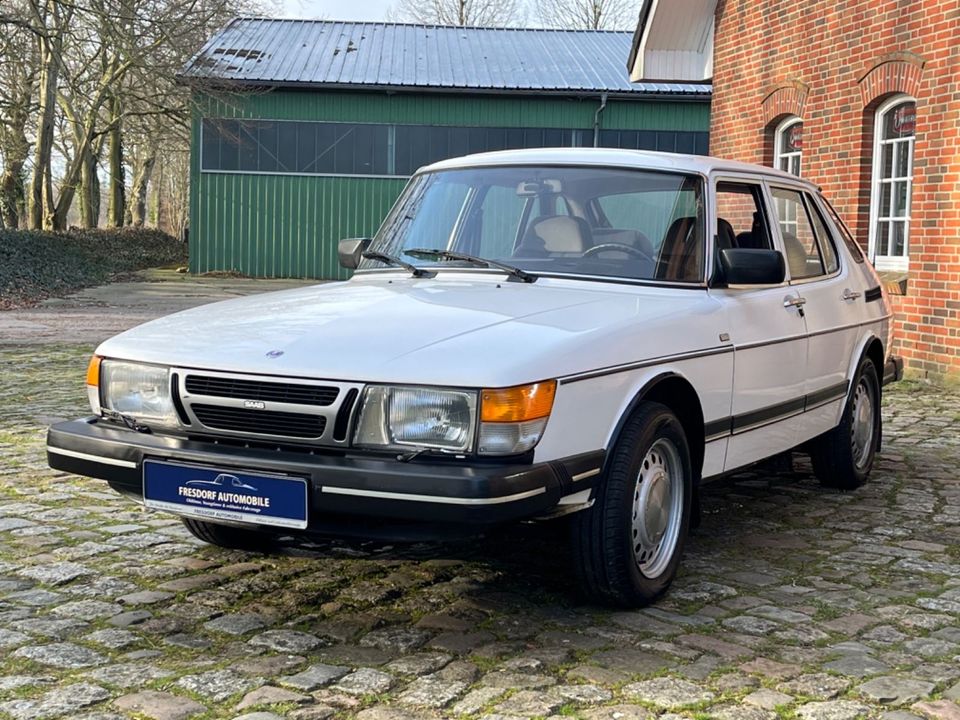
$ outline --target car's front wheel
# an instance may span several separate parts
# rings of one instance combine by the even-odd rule
[[[197,538],[207,543],[229,549],[235,549],[258,552],[268,552],[276,545],[277,535],[270,532],[212,523],[191,518],[183,517],[182,521],[189,532]]]
[[[628,420],[611,452],[606,472],[596,492],[595,503],[591,508],[574,515],[572,524],[575,566],[582,587],[588,596],[600,602],[632,607],[649,604],[666,590],[677,572],[690,522],[693,477],[687,440],[680,422],[670,409],[658,403],[643,403]]]
[[[863,358],[859,367],[839,425],[832,430],[816,438],[809,449],[814,471],[822,486],[846,490],[856,489],[865,482],[870,472],[881,437],[880,388],[876,365],[868,358]]]

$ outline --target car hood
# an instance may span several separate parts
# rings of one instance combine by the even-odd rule
[[[716,345],[716,321],[709,320],[720,308],[704,291],[542,278],[535,283],[507,282],[497,275],[449,272],[425,280],[390,273],[363,274],[349,281],[252,296],[198,307],[143,324],[103,343],[96,351],[102,356],[183,367],[295,377],[471,386],[507,386]]]

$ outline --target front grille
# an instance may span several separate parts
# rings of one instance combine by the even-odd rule
[[[205,426],[212,429],[298,438],[318,438],[323,435],[326,424],[326,418],[322,416],[297,413],[259,410],[200,404],[193,404],[191,408],[200,422]]]
[[[238,399],[277,402],[315,406],[330,406],[336,401],[340,388],[333,386],[327,386],[264,381],[199,375],[188,375],[185,381],[185,387],[188,393],[198,395],[233,398]]]

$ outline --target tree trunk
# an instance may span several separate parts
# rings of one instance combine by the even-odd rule
[[[125,190],[122,135],[120,123],[121,106],[119,98],[115,95],[111,100],[111,116],[113,124],[109,132],[109,188],[108,195],[109,201],[106,227],[122,227],[124,223],[124,212],[126,203]]]
[[[54,116],[58,78],[58,65],[52,45],[57,39],[41,36],[39,40],[39,53],[41,64],[39,87],[39,107],[37,113],[36,138],[33,165],[34,169],[30,187],[29,204],[29,228],[35,230],[48,229],[52,226],[51,209],[51,166],[54,126]]]
[[[98,227],[99,221],[99,197],[100,189],[97,171],[97,155],[89,151],[84,154],[82,162],[79,199],[80,203],[80,223],[82,227],[89,229]]]
[[[143,227],[146,221],[148,190],[156,160],[155,152],[151,152],[135,165],[133,184],[131,194],[131,204],[130,208],[131,224],[136,227]]]
[[[9,160],[0,179],[0,219],[7,228],[15,229],[19,227],[19,220],[25,196],[25,190],[22,171],[25,163],[21,160]]]
[[[151,225],[158,229],[165,230],[165,226],[163,214],[164,210],[163,201],[164,163],[162,159],[155,164],[154,171],[156,176],[152,184],[154,189],[153,209],[152,214]]]

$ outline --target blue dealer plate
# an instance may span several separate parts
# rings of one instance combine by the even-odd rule
[[[182,515],[212,520],[224,520],[299,529],[307,528],[307,509],[308,485],[305,479],[285,476],[254,473],[151,460],[143,462],[143,489],[145,506]]]

